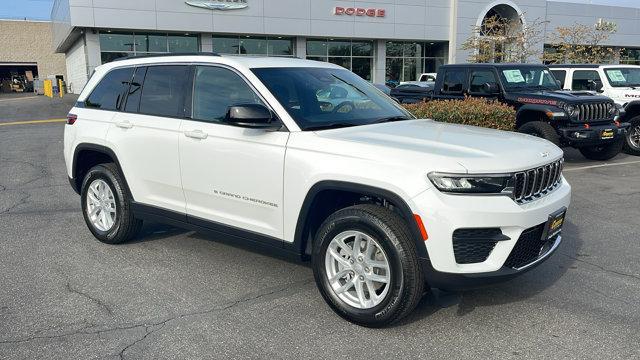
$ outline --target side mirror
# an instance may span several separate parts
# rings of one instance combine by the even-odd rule
[[[602,92],[603,87],[603,83],[601,81],[595,80],[588,80],[588,82],[587,86],[590,91]]]
[[[278,129],[281,127],[280,123],[274,119],[272,112],[264,106],[259,104],[245,104],[243,105],[237,105],[229,107],[226,115],[225,122],[236,126],[257,129],[273,130]]]
[[[497,83],[491,82],[489,82],[484,84],[484,89],[486,93],[491,94],[498,94],[500,93],[500,89]]]

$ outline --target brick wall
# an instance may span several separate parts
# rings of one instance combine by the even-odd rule
[[[52,45],[52,31],[50,22],[0,20],[0,63],[5,62],[37,62],[38,68],[38,73],[41,78],[50,75],[56,75],[63,74],[67,79],[65,60],[65,54],[55,54]]]

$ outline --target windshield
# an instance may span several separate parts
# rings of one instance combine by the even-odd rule
[[[555,78],[547,68],[543,67],[519,67],[515,66],[512,68],[500,68],[500,75],[505,88],[509,90],[528,88],[550,90],[560,90]]]
[[[302,130],[316,130],[370,124],[380,122],[413,119],[412,115],[402,108],[396,102],[369,83],[353,73],[345,69],[319,68],[257,68],[252,70],[277,99],[297,123]]]
[[[640,68],[608,68],[604,71],[612,87],[631,87],[640,86]]]

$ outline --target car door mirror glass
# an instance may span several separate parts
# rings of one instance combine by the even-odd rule
[[[491,94],[498,94],[500,91],[498,84],[494,82],[488,82],[484,84],[484,89],[486,93]]]

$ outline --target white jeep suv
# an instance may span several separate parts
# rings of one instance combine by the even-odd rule
[[[248,58],[205,55],[176,55],[121,60],[98,67],[69,115],[64,138],[64,153],[70,184],[80,195],[85,221],[96,238],[108,244],[121,243],[134,237],[145,219],[200,231],[214,233],[261,251],[270,250],[311,261],[318,288],[325,300],[341,317],[365,326],[384,326],[410,313],[428,288],[459,289],[502,280],[524,272],[548,258],[561,242],[560,231],[570,199],[570,185],[562,178],[563,152],[548,141],[527,135],[417,119],[369,83],[350,72],[332,64],[288,58]],[[327,91],[335,95],[356,93],[360,95],[326,101]]]

